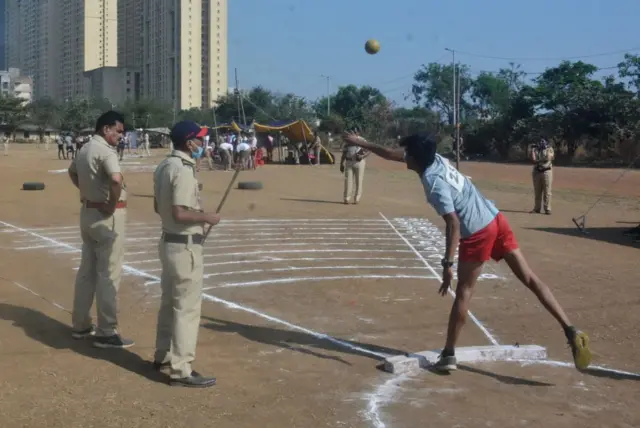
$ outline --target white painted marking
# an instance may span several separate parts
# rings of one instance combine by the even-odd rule
[[[68,313],[72,313],[70,311],[65,308],[61,305],[54,301],[46,299],[46,298],[33,290],[15,281],[10,281],[12,280],[5,279],[5,281],[7,281],[26,291],[51,304],[55,307]]]
[[[300,230],[309,230],[309,228],[293,228],[281,227],[273,228],[253,227],[249,226],[241,228],[228,228],[233,226],[229,225],[229,227],[216,226],[216,230],[222,230],[226,232],[248,232],[245,234],[237,233],[237,236],[252,236],[254,231],[281,231],[286,232]],[[379,230],[389,230],[385,227],[328,227],[316,227],[314,224],[313,231],[324,231],[331,230],[336,231],[363,232]],[[127,227],[124,233],[128,236],[149,235],[151,231],[156,231],[155,235],[159,236],[161,229],[160,225],[155,226],[139,227],[131,228]],[[55,236],[62,237],[66,236],[73,237],[79,237],[80,234],[79,229],[77,230],[56,231],[47,233],[47,236]],[[388,238],[379,238],[383,240]]]
[[[298,253],[345,253],[354,252],[358,253],[362,252],[371,253],[409,253],[412,251],[404,250],[382,250],[360,249],[300,249],[296,250],[281,250],[243,252],[233,253],[205,254],[203,258],[219,257],[223,257],[246,256],[264,254],[275,254]],[[130,264],[143,264],[157,262],[158,258],[152,259],[128,262]],[[79,261],[79,258],[74,259]]]
[[[58,170],[48,170],[49,173],[60,174],[69,172],[68,171],[68,169],[60,169]]]
[[[306,261],[318,262],[319,261],[369,261],[376,260],[380,261],[385,260],[389,261],[390,260],[397,261],[401,260],[406,261],[415,261],[415,258],[405,258],[383,257],[373,257],[369,258],[365,257],[359,258],[340,257],[318,258],[283,258],[269,257],[267,256],[262,259],[254,260],[243,260],[222,262],[208,263],[204,264],[205,268],[215,266],[243,264],[253,264],[266,263],[283,262]],[[146,272],[157,272],[162,270],[162,268],[156,268],[152,269],[145,269]]]
[[[353,279],[437,279],[437,277],[429,276],[407,275],[355,275],[351,276],[305,277],[282,278],[262,280],[256,281],[242,282],[222,283],[216,286],[204,288],[203,291],[222,288],[243,287],[257,286],[271,284],[281,284],[301,282],[308,282]]]
[[[575,364],[571,362],[566,362],[550,360],[517,360],[508,360],[506,361],[519,362],[522,366],[533,365],[547,365],[551,366],[562,367],[575,368]],[[591,365],[586,371],[594,371],[629,377],[636,378],[640,379],[640,373],[631,372],[609,368],[607,367],[595,365]]]
[[[365,398],[368,403],[366,408],[362,413],[365,418],[376,428],[386,428],[386,425],[382,419],[381,411],[381,407],[390,403],[393,402],[400,389],[400,385],[411,378],[407,375],[402,375],[398,376],[395,376],[378,385],[373,392],[365,395]]]
[[[351,266],[337,265],[331,266],[313,266],[291,267],[268,269],[258,269],[239,271],[233,271],[205,274],[204,277],[206,279],[217,276],[223,276],[274,272],[289,272],[315,270],[336,270],[345,269],[349,270],[354,269],[404,269],[423,270],[428,269],[422,266],[414,267],[391,265],[353,265]]]
[[[407,245],[416,255],[432,273],[437,278],[442,282],[442,278],[420,253],[395,227],[380,211],[380,215],[388,224],[394,231]],[[480,329],[485,335],[492,344],[498,346],[499,344],[497,340],[493,336],[475,316],[471,311],[468,311],[468,315],[472,320]],[[450,287],[448,291],[451,296],[455,298],[455,293]]]
[[[342,347],[348,349],[364,354],[374,356],[380,359],[386,358],[389,354],[380,353],[363,348],[335,338],[331,336],[308,329],[258,311],[249,307],[240,305],[234,302],[219,298],[203,292],[203,298],[209,301],[221,304],[230,309],[240,310],[254,315],[277,324],[280,324],[292,330],[301,332],[322,340],[326,340]],[[123,270],[139,276],[160,281],[160,277],[148,273],[125,264]],[[34,236],[40,236],[44,241],[56,243],[54,239],[48,238],[20,227],[1,221],[0,222],[3,226]],[[66,247],[71,250],[78,250],[78,249],[63,243],[58,243],[62,248]]]

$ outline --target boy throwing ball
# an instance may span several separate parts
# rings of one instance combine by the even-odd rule
[[[348,133],[343,136],[345,142],[362,147],[385,159],[406,163],[408,169],[415,171],[421,179],[428,202],[446,222],[446,252],[442,260],[443,280],[439,293],[444,297],[451,286],[455,253],[457,246],[459,256],[457,272],[458,280],[455,300],[450,314],[446,344],[434,368],[439,371],[449,372],[456,369],[455,347],[466,319],[473,291],[484,264],[490,259],[497,261],[504,259],[518,279],[533,292],[548,312],[559,322],[570,345],[575,365],[580,370],[587,368],[591,361],[588,336],[573,326],[547,285],[538,278],[528,265],[507,220],[494,205],[483,196],[468,178],[458,172],[447,160],[436,153],[436,138],[426,134],[411,135],[400,140],[400,149],[394,150],[371,143],[354,133]]]

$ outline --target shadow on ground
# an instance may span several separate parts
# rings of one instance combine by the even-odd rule
[[[624,236],[623,233],[630,228],[622,227],[609,227],[591,228],[587,226],[584,233],[579,230],[575,227],[559,228],[532,228],[529,230],[534,230],[559,234],[567,236],[579,237],[589,239],[625,246],[636,247],[640,247],[640,244],[634,242],[634,237]]]
[[[126,349],[98,349],[93,347],[89,340],[75,340],[71,338],[71,328],[67,325],[36,310],[4,303],[0,303],[0,320],[12,321],[14,326],[22,329],[27,336],[53,349],[60,350],[69,350],[89,358],[106,361],[118,366],[123,369],[139,375],[153,382],[167,382],[167,377],[153,369],[151,362],[146,361],[136,354]]]
[[[243,324],[202,315],[202,320],[209,321],[202,326],[220,332],[236,333],[251,341],[281,348],[292,351],[314,356],[323,359],[328,359],[351,365],[350,363],[339,357],[318,352],[318,350],[322,350],[345,353],[353,355],[365,356],[382,362],[383,358],[378,356],[339,345],[327,339],[319,338],[306,333],[289,330],[281,330],[275,328]],[[343,339],[339,339],[341,342],[376,353],[390,355],[403,355],[407,352],[376,345],[356,342]]]

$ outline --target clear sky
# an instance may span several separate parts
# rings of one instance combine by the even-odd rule
[[[241,88],[260,85],[273,90],[295,93],[312,100],[326,94],[327,81],[321,75],[330,75],[333,88],[350,83],[376,86],[391,99],[400,103],[410,88],[413,74],[424,62],[451,62],[451,52],[444,51],[446,47],[460,51],[455,58],[470,66],[473,72],[509,67],[509,60],[482,58],[488,56],[524,59],[515,60],[526,72],[539,72],[563,59],[580,59],[600,67],[615,66],[622,58],[626,49],[640,54],[640,1],[636,0],[432,0],[229,0],[229,38],[230,86],[237,66]],[[368,38],[378,39],[382,47],[379,54],[372,56],[365,53],[364,44]],[[595,55],[589,58],[574,58]]]

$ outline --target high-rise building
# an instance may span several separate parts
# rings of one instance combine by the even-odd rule
[[[6,32],[5,3],[5,0],[0,0],[0,70],[6,70],[6,50],[5,48]]]
[[[211,107],[218,97],[226,93],[228,76],[227,55],[227,0],[127,0],[120,0],[120,5],[129,4],[129,10],[135,9],[132,3],[142,3],[141,11],[142,19],[130,19],[128,25],[135,26],[136,30],[124,29],[125,25],[121,23],[120,34],[131,34],[131,38],[121,38],[119,50],[121,54],[120,58],[127,58],[124,65],[128,67],[132,64],[140,69],[140,79],[141,97],[168,101],[177,109],[187,109],[197,107]],[[132,59],[130,52],[140,52],[139,43],[143,46],[141,64]]]
[[[24,74],[32,77],[34,82],[34,98],[46,96],[65,99],[88,96],[90,89],[90,84],[85,72],[102,67],[117,67],[117,0],[6,0],[6,50],[7,66],[20,68]]]

